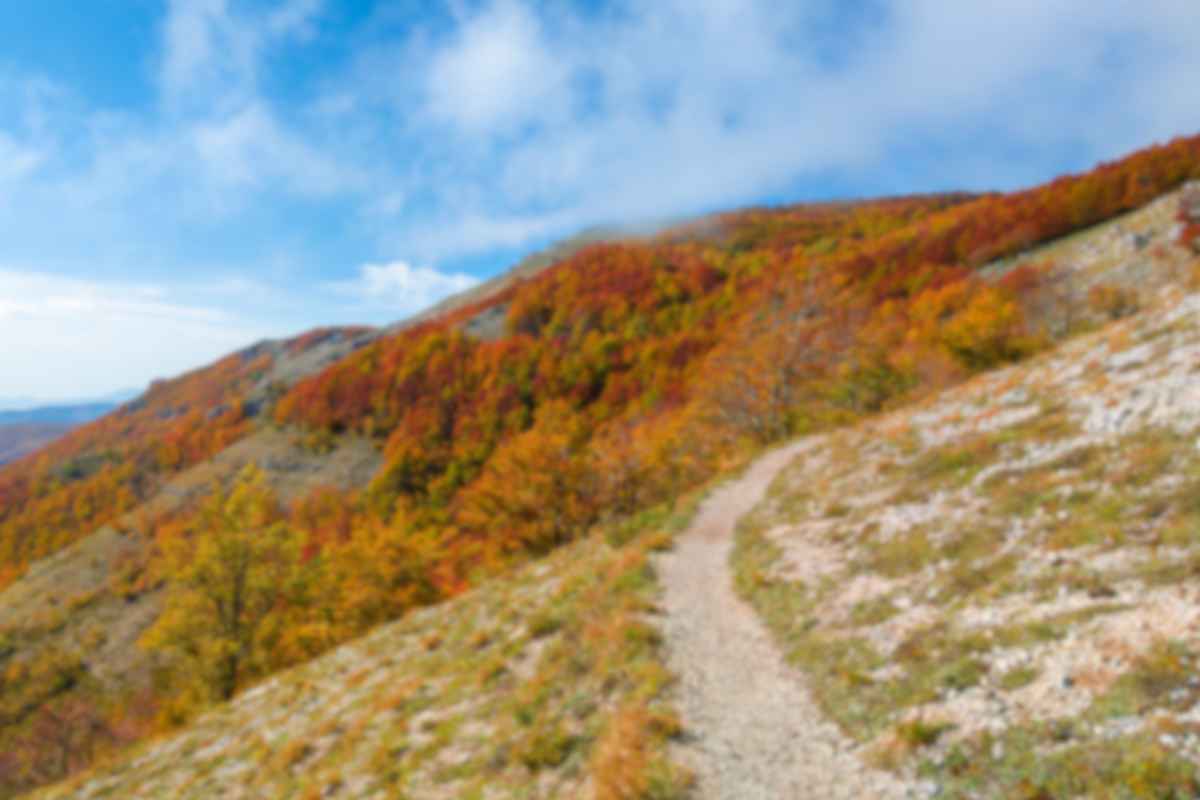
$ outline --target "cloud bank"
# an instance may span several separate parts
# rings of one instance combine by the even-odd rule
[[[1008,3],[948,4],[932,0],[851,4],[710,0],[617,4],[601,12],[548,12],[521,0],[498,0],[462,11],[452,32],[432,47],[416,37],[401,62],[424,79],[404,95],[409,121],[433,168],[406,188],[425,197],[426,218],[399,233],[431,258],[482,250],[600,220],[676,215],[777,194],[834,173],[852,186],[1010,186],[1042,178],[1047,155],[1073,152],[1079,165],[1200,126],[1200,107],[1187,97],[1188,75],[1200,74],[1200,11],[1194,3],[1160,0],[1136,7],[1116,0],[1020,0]],[[458,161],[452,153],[480,154]]]
[[[181,301],[159,286],[108,284],[0,268],[0,330],[6,342],[2,358],[5,394],[26,393],[49,399],[97,396],[122,386],[143,386],[154,378],[180,373],[264,337],[269,331],[216,307]]]
[[[363,306],[384,310],[394,315],[397,319],[412,315],[451,295],[468,290],[480,282],[478,278],[460,273],[446,273],[426,267],[416,267],[402,261],[383,264],[367,264],[362,266],[358,278],[352,281],[336,282],[330,285],[337,292]]]

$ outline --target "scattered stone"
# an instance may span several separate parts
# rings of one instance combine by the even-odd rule
[[[917,789],[921,797],[930,798],[938,797],[942,794],[943,788],[938,782],[931,780],[925,780],[918,785]]]
[[[1180,194],[1180,214],[1184,222],[1195,224],[1200,223],[1200,182],[1192,182],[1187,185]]]

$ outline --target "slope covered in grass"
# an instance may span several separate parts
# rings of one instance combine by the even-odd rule
[[[1200,652],[1200,607],[1194,584],[1200,559],[1200,455],[1196,446],[1200,431],[1200,297],[1194,256],[1172,244],[1177,197],[1172,195],[1136,214],[1052,247],[1053,257],[1077,282],[1121,288],[1138,312],[1024,364],[989,374],[919,405],[844,431],[813,438],[772,489],[772,496],[744,522],[734,560],[740,591],[754,604],[827,713],[883,765],[922,775],[942,797],[1186,797],[1200,791],[1200,694],[1194,671]]]
[[[661,663],[661,641],[652,623],[658,589],[648,555],[687,520],[687,512],[658,511],[571,546],[508,577],[492,581],[444,605],[420,611],[308,664],[270,679],[197,720],[183,732],[161,738],[94,772],[38,795],[45,798],[156,797],[292,797],[535,798],[595,796],[607,800],[635,797],[682,798],[688,776],[669,761],[665,746],[678,724],[667,702],[671,678]]]

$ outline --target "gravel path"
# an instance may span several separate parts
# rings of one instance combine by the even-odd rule
[[[755,506],[778,471],[803,450],[807,442],[772,451],[754,464],[742,477],[719,488],[705,501],[690,528],[681,536],[674,550],[662,557],[659,567],[665,590],[666,630],[671,669],[681,677],[680,705],[689,739],[679,756],[696,772],[700,800],[826,800],[907,797],[903,786],[891,776],[868,768],[851,752],[852,744],[813,706],[799,674],[786,666],[754,611],[735,594],[728,567],[735,522]]]

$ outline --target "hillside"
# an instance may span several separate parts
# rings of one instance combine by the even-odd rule
[[[329,330],[249,348],[210,367],[152,387],[142,399],[0,472],[0,550],[5,568],[0,616],[6,679],[0,687],[0,742],[11,757],[0,765],[0,780],[12,793],[55,779],[233,699],[235,710],[277,672],[301,664],[423,606],[439,604],[435,616],[504,585],[505,575],[583,538],[587,530],[611,528],[720,476],[774,441],[850,424],[923,398],[1157,303],[1156,286],[1184,285],[1188,254],[1174,244],[1175,188],[1200,174],[1200,139],[1182,139],[1026,192],[978,196],[950,195],[756,209],[719,215],[638,239],[567,247],[559,261],[537,264],[418,321],[384,330]],[[584,706],[568,732],[551,732],[549,782],[583,780],[581,769],[607,747],[602,713]],[[226,619],[215,601],[237,562],[253,591],[253,617]],[[540,755],[505,777],[518,787],[540,773]],[[1101,253],[1085,270],[1066,266],[1072,247]],[[619,728],[655,717],[644,710],[612,718]],[[290,677],[361,651],[339,650]],[[1138,215],[1092,229],[1158,199]],[[185,759],[171,776],[199,767]]]
[[[681,796],[688,779],[669,762],[664,747],[678,724],[664,699],[669,677],[661,665],[661,640],[642,619],[656,597],[654,574],[646,559],[665,533],[684,524],[686,512],[670,517],[663,513],[645,518],[628,543],[609,545],[602,536],[569,546],[549,558],[441,606],[414,613],[324,657],[258,685],[227,706],[197,719],[184,733],[141,748],[119,764],[40,795],[46,797],[246,797],[375,796],[432,798],[513,797],[624,796],[622,786],[653,785],[656,797]]]
[[[1193,591],[1200,404],[1192,379],[1200,354],[1200,262],[1174,243],[1179,194],[1169,195],[1133,214],[1028,254],[1053,259],[1085,297],[1097,285],[1131,292],[1118,318],[1030,360],[843,430],[801,438],[761,460],[737,482],[712,493],[690,529],[691,504],[600,527],[593,536],[439,606],[417,612],[307,665],[269,679],[189,727],[42,797],[171,796],[656,797],[726,797],[753,790],[856,796],[1033,797],[1183,797],[1197,788],[1194,654],[1199,644]],[[761,616],[794,674],[746,681],[745,669],[768,672],[777,654],[734,642],[748,620],[712,583],[731,578]],[[769,483],[769,496],[742,521],[730,564],[733,525]]]
[[[1000,370],[919,404],[845,431],[806,439],[771,488],[771,496],[743,521],[732,563],[740,590],[762,616],[791,665],[802,671],[820,708],[855,742],[867,762],[920,774],[933,794],[949,797],[1185,797],[1200,790],[1195,660],[1200,650],[1200,607],[1196,602],[1200,404],[1196,371],[1200,361],[1200,263],[1169,244],[1179,197],[1171,196],[1128,218],[1045,250],[1078,280],[1118,279],[1137,291],[1142,311],[1018,367]]]

